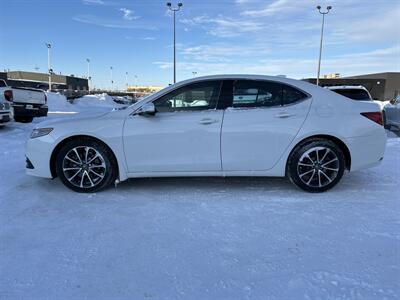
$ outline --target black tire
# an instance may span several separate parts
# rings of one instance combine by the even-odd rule
[[[297,186],[305,191],[316,193],[327,191],[336,185],[342,178],[346,166],[344,153],[337,144],[329,140],[318,138],[314,138],[298,145],[292,152],[288,160],[286,173],[290,180]],[[329,156],[322,158],[322,157],[326,152]],[[323,162],[333,161],[328,164]],[[316,178],[311,178],[311,176],[315,176],[317,174]],[[309,157],[314,153],[314,157]],[[322,180],[325,184],[321,185]],[[319,159],[315,158],[319,155]]]
[[[108,147],[102,143],[90,138],[78,138],[68,142],[64,145],[62,147],[56,157],[56,169],[57,175],[67,187],[77,192],[84,193],[91,193],[99,191],[107,187],[115,181],[118,175],[118,165],[114,155]],[[89,179],[86,174],[82,175],[85,170],[87,174],[91,174],[88,165],[90,165],[85,163],[85,169],[79,165],[76,169],[81,168],[80,172],[77,176],[87,177],[82,181],[85,182],[90,181],[91,184],[95,183],[95,186],[86,186],[88,187],[77,186],[75,181],[67,178],[67,175],[64,171],[64,165],[70,161],[66,159],[67,154],[72,153],[73,149],[87,149],[87,148],[95,150],[102,157],[101,164],[105,164],[105,168],[104,172],[99,172],[97,168],[95,171],[102,174],[103,178],[98,177],[96,182],[91,180],[94,178]],[[72,157],[77,161],[76,157]],[[76,166],[73,162],[72,165]],[[74,170],[70,172],[76,172]]]
[[[17,122],[24,123],[31,123],[33,121],[33,117],[19,116],[14,116],[14,120]]]

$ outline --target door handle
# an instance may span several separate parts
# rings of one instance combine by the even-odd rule
[[[198,123],[203,125],[207,125],[215,123],[219,122],[218,121],[218,120],[207,118],[203,118],[205,119],[201,119]]]
[[[294,116],[294,114],[291,114],[286,112],[282,112],[277,114],[276,113],[275,117],[280,118],[288,118]]]

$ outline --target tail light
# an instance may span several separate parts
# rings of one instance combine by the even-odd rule
[[[360,114],[367,118],[379,124],[379,125],[383,125],[383,121],[382,112],[365,112]]]
[[[8,90],[4,91],[4,96],[6,100],[12,102],[13,100],[13,95],[12,90]]]

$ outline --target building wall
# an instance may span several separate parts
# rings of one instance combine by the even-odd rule
[[[41,82],[48,82],[49,76],[47,73],[26,72],[25,72],[26,71],[11,71],[7,73],[9,79],[21,80],[25,80]],[[52,79],[52,83],[65,84],[66,82],[66,78],[67,76],[62,75],[52,74],[51,79]]]
[[[5,73],[9,85],[24,87],[34,87],[38,88],[47,89],[48,85],[49,75],[46,73],[42,73],[19,71],[12,71]],[[52,74],[51,78],[52,84],[52,89],[59,89],[82,90],[88,90],[88,80],[84,78],[75,77],[56,74]]]
[[[400,72],[387,72],[383,73],[378,73],[362,75],[348,77],[346,78],[353,79],[372,79],[378,81],[381,79],[385,79],[385,91],[383,96],[384,100],[389,100],[393,99],[396,95],[400,94]]]

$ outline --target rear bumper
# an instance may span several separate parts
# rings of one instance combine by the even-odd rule
[[[384,129],[378,130],[372,135],[359,137],[346,138],[346,143],[350,151],[351,157],[351,171],[359,170],[375,166],[379,164],[383,159],[386,147],[387,137]]]
[[[47,115],[48,111],[48,107],[45,105],[40,106],[36,105],[33,105],[29,106],[25,104],[14,104],[13,103],[12,108],[13,106],[14,116],[36,117],[48,116]]]

